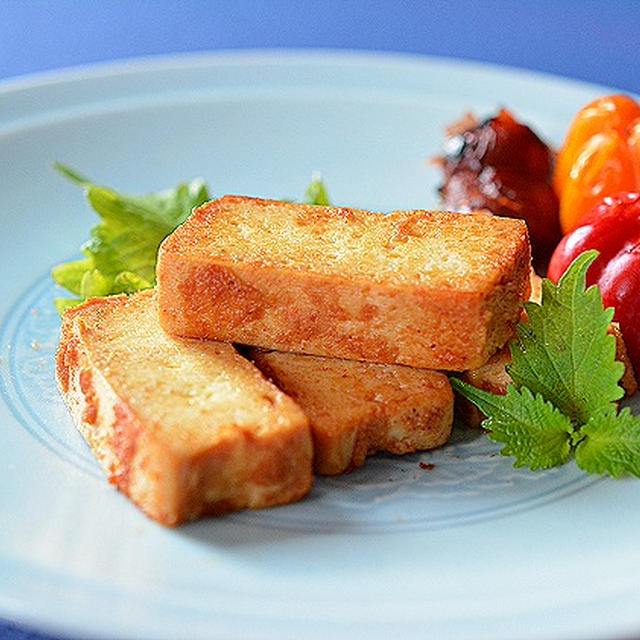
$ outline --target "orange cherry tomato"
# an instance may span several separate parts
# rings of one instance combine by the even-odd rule
[[[640,106],[630,97],[622,95],[610,95],[596,99],[578,111],[570,126],[565,140],[558,154],[554,168],[553,185],[560,202],[559,216],[562,230],[565,234],[577,226],[581,218],[606,196],[640,188]]]

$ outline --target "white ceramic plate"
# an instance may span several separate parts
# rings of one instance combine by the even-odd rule
[[[434,206],[438,175],[426,159],[439,150],[443,126],[469,109],[485,115],[504,104],[552,141],[558,142],[574,110],[604,89],[538,75],[442,60],[396,56],[276,52],[155,59],[51,75],[0,86],[0,323],[0,615],[50,631],[93,636],[325,638],[334,637],[590,637],[640,633],[640,486],[636,480],[611,481],[582,475],[573,464],[542,473],[515,470],[482,435],[457,431],[453,444],[443,450],[396,459],[380,456],[349,476],[318,481],[310,497],[297,505],[206,520],[169,531],[149,521],[105,481],[95,461],[74,429],[55,388],[52,368],[59,321],[50,302],[56,293],[47,273],[54,264],[74,257],[94,218],[78,190],[51,171],[54,160],[66,162],[97,181],[131,192],[155,190],[201,174],[216,195],[227,192],[276,197],[299,197],[313,169],[323,171],[334,202],[382,210]]]

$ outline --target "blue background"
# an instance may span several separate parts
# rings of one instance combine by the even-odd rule
[[[503,63],[597,82],[636,92],[640,91],[640,67],[637,56],[640,3],[636,1],[560,0],[513,1],[499,0],[370,0],[184,0],[176,3],[160,0],[0,0],[0,78],[48,69],[139,55],[200,50],[269,47],[319,47],[391,50],[440,55]]]
[[[640,94],[640,65],[638,61],[638,36],[640,24],[640,1],[559,0],[479,0],[472,2],[456,0],[371,0],[184,0],[177,2],[158,0],[57,0],[0,0],[0,81],[29,73],[136,56],[179,52],[246,48],[325,48],[394,51],[429,54],[492,62],[542,71],[603,84]],[[46,638],[11,622],[0,620],[0,638]]]

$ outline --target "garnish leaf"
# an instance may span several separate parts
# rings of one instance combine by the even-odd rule
[[[504,444],[500,454],[515,457],[514,467],[525,466],[532,470],[545,469],[564,463],[570,457],[573,427],[569,419],[539,395],[533,395],[526,387],[519,389],[509,384],[505,395],[497,395],[476,388],[456,378],[450,378],[453,388],[475,404],[488,416],[481,425],[488,430],[488,438]]]
[[[90,186],[91,182],[88,178],[84,177],[75,170],[59,162],[54,162],[53,168],[55,169],[70,180],[82,186],[86,185]]]
[[[574,422],[585,424],[591,415],[608,410],[624,393],[618,383],[623,371],[623,365],[615,360],[615,338],[606,332],[613,315],[613,309],[603,309],[600,293],[596,285],[585,289],[585,276],[587,269],[598,254],[594,251],[586,251],[578,257],[557,284],[543,278],[541,304],[525,303],[528,320],[519,324],[517,328],[518,340],[510,343],[512,363],[506,368],[517,388],[527,387],[534,395],[540,394]]]
[[[80,260],[68,262],[53,268],[52,273],[53,278],[57,284],[64,287],[72,293],[77,295],[81,295],[82,280],[85,273],[93,269],[93,261],[90,257]]]
[[[577,445],[575,452],[576,463],[584,471],[601,474],[606,473],[614,477],[618,477],[625,474],[631,474],[640,477],[640,416],[633,416],[628,408],[624,408],[618,414],[613,410],[591,417],[587,423],[580,430],[581,439]]]
[[[327,189],[323,181],[320,173],[314,171],[312,178],[305,191],[303,203],[317,205],[328,206],[331,204]]]
[[[102,220],[91,228],[89,240],[81,248],[85,258],[64,263],[53,268],[52,275],[55,282],[78,297],[74,298],[56,298],[54,302],[60,314],[69,306],[75,306],[90,296],[105,296],[118,293],[130,293],[155,286],[155,270],[158,248],[163,239],[185,220],[194,208],[210,198],[204,180],[198,178],[186,183],[180,183],[175,188],[138,196],[120,193],[112,189],[95,184],[73,169],[58,162],[54,167],[63,175],[84,189],[88,202]],[[304,201],[310,204],[330,205],[329,196],[319,173],[314,173],[305,193]]]
[[[59,315],[62,315],[66,308],[70,308],[76,306],[83,301],[79,298],[70,298],[56,297],[53,301],[56,309]]]
[[[587,269],[598,253],[589,250],[575,259],[557,285],[548,280],[543,279],[541,304],[525,303],[528,318],[517,326],[517,339],[510,344],[512,362],[506,367],[514,384],[508,384],[505,395],[488,393],[455,378],[450,379],[454,389],[476,405],[487,416],[482,423],[491,439],[504,443],[501,454],[515,456],[514,466],[527,466],[533,470],[562,464],[573,454],[579,467],[585,471],[618,477],[623,474],[640,475],[640,416],[634,417],[628,408],[619,412],[616,402],[624,393],[618,384],[625,367],[615,360],[615,339],[607,333],[612,314],[612,309],[603,309],[600,294],[596,287],[585,288]]]
[[[86,258],[55,266],[51,274],[57,283],[80,297],[76,299],[59,299],[56,305],[59,310],[92,296],[103,296],[149,288],[155,284],[155,267],[158,248],[163,239],[188,217],[192,209],[209,199],[207,188],[204,182],[199,178],[187,183],[180,183],[175,188],[139,196],[121,194],[111,189],[94,184],[70,168],[58,163],[54,166],[64,175],[84,188],[87,200],[102,220],[90,230],[90,238],[81,249]]]

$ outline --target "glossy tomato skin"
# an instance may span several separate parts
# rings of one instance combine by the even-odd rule
[[[615,310],[614,319],[619,322],[620,326],[629,355],[636,372],[640,372],[640,239],[636,244],[619,253],[614,259],[609,262],[601,275],[599,282],[605,306],[613,306]]]
[[[595,136],[599,136],[603,134],[616,134],[620,137],[626,137],[629,132],[629,125],[640,117],[640,106],[630,97],[623,94],[612,94],[599,97],[582,107],[575,115],[568,129],[564,142],[558,153],[555,164],[553,176],[553,186],[559,194],[570,176],[572,166],[580,154],[585,145]]]
[[[627,95],[615,94],[600,97],[586,105],[577,112],[569,128],[564,142],[557,155],[553,177],[553,185],[560,201],[559,216],[561,229],[565,234],[583,222],[583,216],[604,197],[640,188],[640,105]]]
[[[579,226],[564,236],[554,251],[548,269],[547,276],[556,283],[573,259],[582,252],[591,249],[596,249],[600,254],[587,272],[587,284],[597,283],[604,268],[625,247],[632,246],[640,236],[640,192],[629,192],[605,198],[590,211],[582,220]]]
[[[582,252],[591,249],[599,250],[599,255],[586,273],[587,285],[598,284],[605,306],[613,306],[615,310],[614,318],[619,324],[632,362],[636,371],[640,371],[640,192],[631,192],[605,198],[585,216],[578,227],[564,237],[552,255],[547,274],[552,281],[557,281],[572,261]]]

